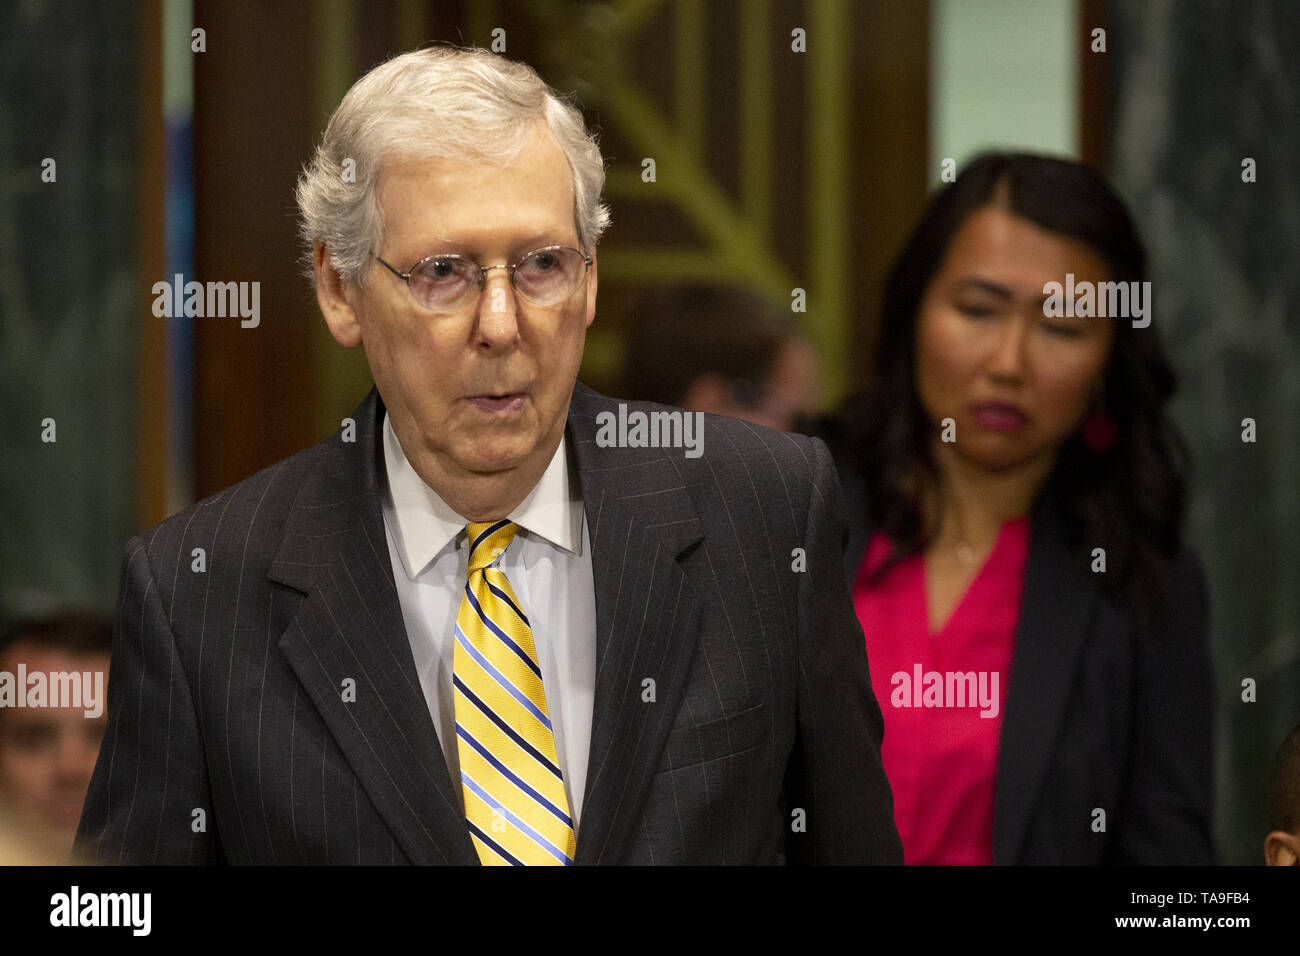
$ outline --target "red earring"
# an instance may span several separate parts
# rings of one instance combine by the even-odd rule
[[[1115,424],[1103,410],[1095,409],[1087,416],[1082,429],[1082,438],[1084,442],[1094,453],[1101,454],[1110,449],[1114,443],[1117,431]]]

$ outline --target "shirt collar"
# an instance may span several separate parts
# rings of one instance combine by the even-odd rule
[[[407,459],[385,411],[383,427],[383,446],[387,480],[384,506],[408,579],[414,580],[434,558],[459,535],[467,523],[426,484]],[[564,435],[542,476],[527,496],[507,517],[523,529],[575,554],[581,554],[582,538],[583,504],[566,451],[566,440]]]

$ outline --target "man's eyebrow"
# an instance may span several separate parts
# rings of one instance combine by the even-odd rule
[[[441,236],[436,236],[418,244],[418,249],[423,250],[417,253],[420,257],[453,253],[458,254],[469,254],[470,244]]]
[[[426,250],[417,254],[419,258],[443,254],[457,254],[478,260],[481,249],[480,244],[474,240],[457,240],[446,237],[435,237],[430,240],[422,242],[418,248]],[[559,245],[571,245],[576,248],[578,240],[569,241],[561,238],[561,233],[556,231],[547,231],[534,234],[524,239],[511,242],[510,247],[512,259],[544,247]]]
[[[579,242],[577,238],[570,240],[563,238],[562,232],[558,230],[536,233],[527,239],[515,244],[514,248],[517,254],[522,255],[538,249],[556,245],[577,247]]]

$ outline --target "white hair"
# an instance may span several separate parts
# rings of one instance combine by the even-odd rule
[[[575,228],[583,251],[590,252],[609,223],[609,209],[599,200],[606,175],[595,136],[588,133],[580,111],[553,91],[531,67],[482,50],[439,46],[399,55],[371,70],[351,87],[331,117],[320,145],[298,179],[296,194],[300,215],[300,236],[306,247],[306,273],[312,278],[313,243],[323,242],[341,279],[363,285],[372,250],[379,248],[384,222],[377,194],[380,168],[384,161],[428,158],[475,159],[501,163],[516,157],[533,122],[544,121],[568,163],[573,175]]]

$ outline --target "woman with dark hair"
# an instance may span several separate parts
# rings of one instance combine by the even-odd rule
[[[826,432],[840,466],[852,526],[846,560],[886,728],[882,752],[907,863],[1211,863],[1212,679],[1206,636],[1208,598],[1199,561],[1181,542],[1187,454],[1164,411],[1176,380],[1159,342],[1157,322],[1131,320],[1145,288],[1145,253],[1124,204],[1100,175],[1075,162],[1023,154],[984,154],[933,199],[889,275],[874,373],[867,391],[848,402]],[[1055,308],[1047,293],[1051,283],[1095,293],[1092,309]],[[1126,283],[1128,312],[1106,316],[1107,283]]]

